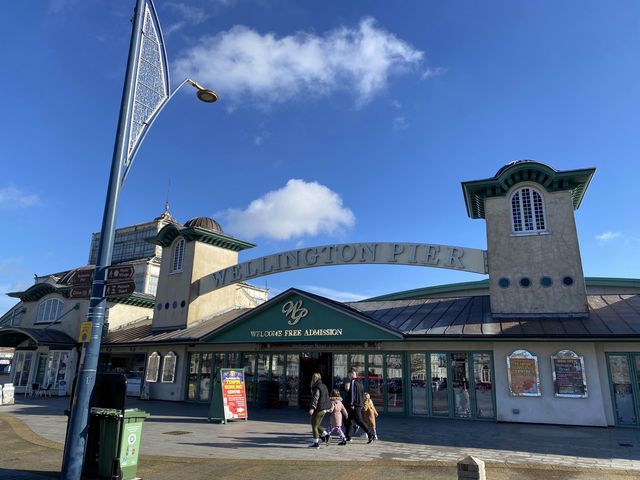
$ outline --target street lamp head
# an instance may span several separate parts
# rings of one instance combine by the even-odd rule
[[[195,81],[188,79],[188,83],[197,89],[197,94],[198,99],[206,103],[213,103],[217,101],[218,97],[217,93],[212,90],[203,87]]]

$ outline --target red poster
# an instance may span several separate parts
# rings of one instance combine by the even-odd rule
[[[221,376],[222,394],[225,420],[234,419],[247,419],[247,408],[245,386],[244,369],[221,369]]]

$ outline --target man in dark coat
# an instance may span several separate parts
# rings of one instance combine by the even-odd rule
[[[362,416],[362,408],[364,404],[364,389],[362,383],[357,379],[357,375],[355,371],[351,371],[348,375],[350,381],[350,385],[345,403],[348,413],[348,418],[345,425],[347,441],[351,441],[351,437],[353,433],[354,424],[358,425],[363,431],[367,433],[368,439],[368,443],[372,443],[375,439],[374,435],[369,428],[364,422]]]

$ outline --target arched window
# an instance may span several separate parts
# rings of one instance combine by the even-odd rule
[[[162,372],[161,383],[173,383],[175,380],[175,373],[177,361],[177,355],[172,350],[166,354],[164,359]]]
[[[156,352],[154,352],[149,355],[146,374],[145,377],[146,382],[152,383],[157,382],[161,356]]]
[[[182,271],[183,267],[184,254],[185,244],[185,239],[180,239],[176,244],[174,248],[172,266],[172,272],[178,272]]]
[[[39,304],[38,308],[37,313],[36,323],[48,323],[53,322],[58,319],[58,318],[62,312],[64,304],[60,299],[51,298]]]
[[[532,188],[525,187],[516,191],[511,198],[512,220],[513,233],[525,233],[546,231],[546,225],[543,199],[539,192]]]

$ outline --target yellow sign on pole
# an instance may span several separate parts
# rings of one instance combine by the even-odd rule
[[[87,321],[80,323],[80,328],[79,332],[78,341],[80,343],[89,343],[91,336],[92,326],[91,322]]]

